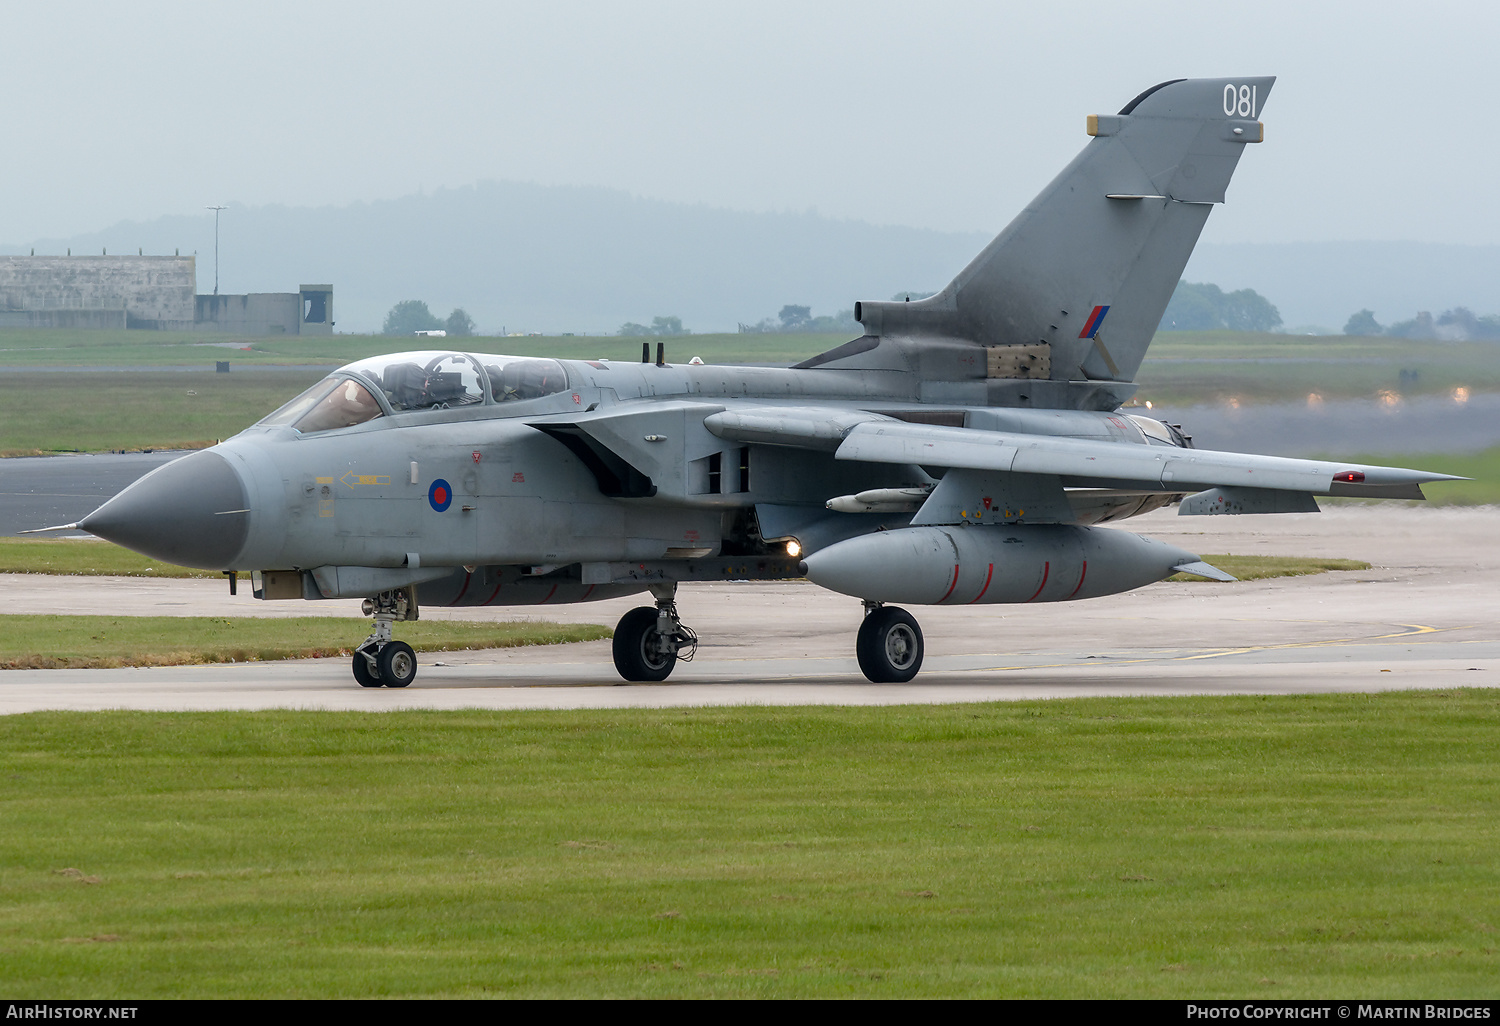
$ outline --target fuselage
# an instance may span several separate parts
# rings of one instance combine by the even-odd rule
[[[208,502],[199,519],[155,538],[161,517],[133,506],[123,542],[175,561],[226,571],[322,567],[440,567],[685,559],[768,551],[755,508],[819,510],[833,497],[873,489],[931,487],[935,479],[920,467],[835,460],[832,452],[724,440],[703,423],[712,415],[751,400],[756,408],[834,407],[897,419],[1162,444],[1132,418],[1115,413],[967,408],[923,403],[911,373],[886,371],[541,360],[474,354],[419,352],[383,357],[345,366],[258,424],[133,486],[165,507]],[[1094,523],[1154,506],[1151,499],[1078,493],[1078,522]],[[200,483],[221,478],[219,492],[203,497]],[[96,515],[93,527],[108,536],[108,515]],[[906,522],[899,513],[885,516],[888,527]],[[818,547],[815,530],[804,552]]]

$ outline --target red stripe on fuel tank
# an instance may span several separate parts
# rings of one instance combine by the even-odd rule
[[[542,599],[539,604],[544,604],[550,600],[556,592],[558,585],[554,584],[553,588],[548,592],[547,596]]]
[[[988,564],[988,570],[985,583],[979,594],[969,604],[977,603],[987,591],[991,583],[993,575],[993,563]]]
[[[1083,563],[1078,584],[1068,598],[1071,599],[1081,590],[1086,575],[1087,565],[1086,559]]]
[[[502,586],[501,582],[497,584],[491,595],[483,604],[487,606],[493,603],[498,596]]]
[[[1047,582],[1050,571],[1050,560],[1044,564],[1044,573],[1042,581],[1037,590],[1026,602],[1034,601],[1041,593]]]
[[[955,564],[952,581],[949,588],[943,597],[939,600],[939,604],[945,602],[951,595],[956,587],[959,575],[959,565]]]
[[[473,574],[466,572],[465,582],[457,596],[448,605],[457,606],[466,593],[471,582]]]
[[[583,595],[579,601],[585,601],[592,592],[595,589],[596,585],[590,585]]]

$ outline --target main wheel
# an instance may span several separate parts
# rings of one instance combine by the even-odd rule
[[[380,681],[386,686],[400,688],[408,686],[415,678],[417,671],[417,663],[414,651],[409,645],[398,641],[391,641],[382,648],[377,657]]]
[[[619,622],[614,634],[612,649],[615,666],[621,677],[628,681],[657,682],[664,680],[671,674],[677,660],[676,652],[664,653],[660,645],[661,635],[658,629],[658,610],[650,607],[638,607],[626,613]]]
[[[356,681],[363,687],[374,688],[383,686],[383,682],[378,675],[378,670],[372,670],[366,658],[363,653],[356,652],[353,657],[352,670]]]
[[[915,617],[899,607],[881,606],[866,616],[859,630],[856,649],[859,666],[869,681],[881,683],[904,683],[910,681],[920,669],[924,653],[923,637]]]

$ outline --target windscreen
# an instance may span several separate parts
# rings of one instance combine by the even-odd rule
[[[352,426],[383,416],[387,406],[392,413],[452,408],[488,402],[503,403],[538,398],[564,391],[569,385],[563,364],[550,359],[434,352],[416,352],[383,356],[351,364],[316,384],[258,423],[264,426],[287,425],[305,434]],[[373,393],[367,383],[379,385],[379,394]]]
[[[265,426],[288,425],[305,434],[351,426],[380,417],[383,413],[378,401],[365,386],[350,378],[335,374],[316,384],[260,422]]]

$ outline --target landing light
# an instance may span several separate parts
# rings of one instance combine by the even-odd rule
[[[796,558],[800,556],[802,552],[802,547],[797,540],[793,539],[786,542],[786,552],[789,557]]]

